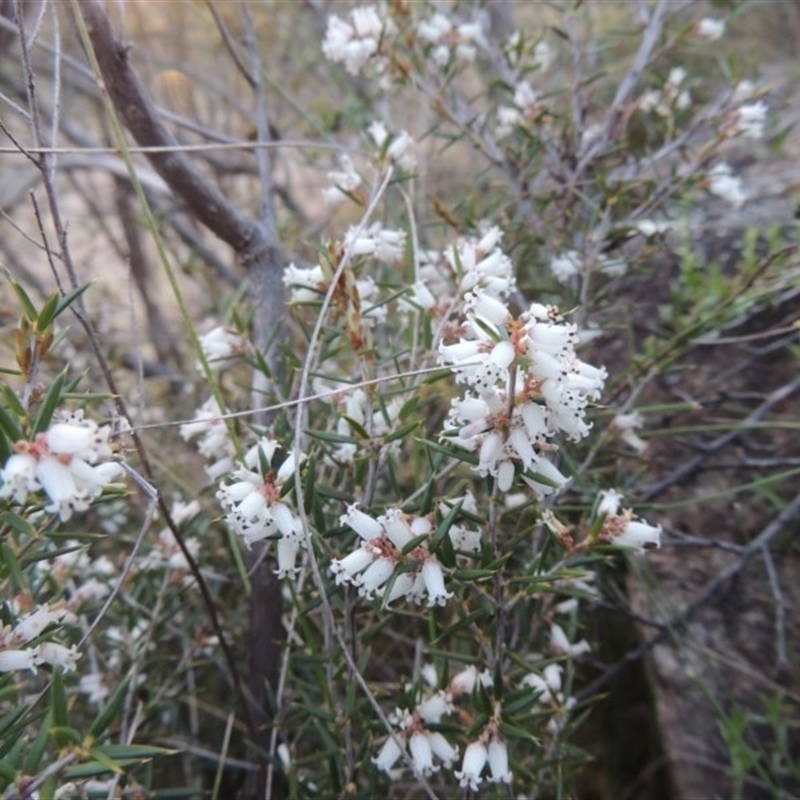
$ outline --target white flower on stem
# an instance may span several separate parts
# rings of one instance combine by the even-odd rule
[[[353,255],[364,255],[371,256],[380,261],[394,263],[402,259],[405,253],[406,235],[405,231],[385,229],[380,222],[376,222],[359,232],[357,227],[350,227],[345,235],[343,243],[344,249],[348,249],[352,246]]]
[[[651,525],[640,519],[634,518],[631,508],[620,511],[620,507],[623,497],[617,490],[610,489],[600,492],[597,513],[605,518],[597,537],[602,541],[618,546],[642,552],[649,547],[660,547],[661,527]]]
[[[39,657],[42,662],[61,667],[66,672],[73,672],[76,668],[76,663],[80,655],[77,651],[77,645],[67,647],[61,644],[53,642],[44,642],[39,647]]]
[[[385,152],[385,157],[405,170],[413,170],[416,166],[416,159],[413,152],[414,141],[407,131],[403,130],[396,134],[391,134],[382,123],[376,120],[366,129],[379,151]]]
[[[516,286],[513,263],[498,246],[503,234],[498,226],[487,226],[479,238],[470,238],[461,240],[457,248],[449,250],[445,255],[450,262],[454,271],[458,268],[459,262],[462,273],[459,291],[478,290],[494,297],[506,297],[515,290]]]
[[[768,107],[762,100],[757,102],[745,104],[736,109],[732,125],[732,132],[734,136],[738,134],[746,138],[757,140],[763,137]]]
[[[10,650],[0,650],[0,672],[6,672],[22,670],[31,670],[35,675],[37,668],[42,662],[39,652],[39,647],[32,647],[34,648]]]
[[[37,434],[33,442],[19,441],[14,444],[15,453],[10,456],[0,473],[0,498],[11,498],[16,504],[24,504],[31,493],[43,491],[50,501],[44,508],[49,513],[57,513],[62,521],[68,521],[74,512],[87,510],[92,501],[100,496],[105,488],[123,475],[122,465],[114,461],[100,461],[113,457],[113,452],[109,441],[111,426],[99,426],[91,420],[84,419],[82,411],[64,414],[64,421],[53,423],[46,432]]]
[[[403,749],[398,743],[395,738],[390,736],[385,742],[377,756],[372,759],[373,764],[375,764],[376,768],[384,772],[391,777],[393,777],[393,770],[394,766],[403,754]]]
[[[553,663],[545,667],[541,676],[536,673],[529,673],[521,679],[521,684],[530,688],[539,694],[538,701],[545,706],[556,702],[560,703],[562,699],[560,695],[561,685],[561,674],[564,668],[559,664]]]
[[[725,20],[709,17],[705,17],[698,22],[696,30],[698,36],[707,40],[712,41],[718,40],[724,35],[726,25]]]
[[[582,640],[576,643],[571,643],[562,627],[555,623],[551,623],[550,640],[551,646],[555,652],[575,658],[591,651],[591,647],[586,640]]]
[[[351,9],[349,22],[335,15],[329,17],[325,38],[322,47],[324,55],[335,63],[343,63],[348,72],[355,75],[369,62],[372,57],[378,54],[381,37],[393,31],[393,26],[389,20],[381,20],[375,5]]]
[[[455,777],[459,780],[459,785],[463,788],[468,788],[473,791],[478,791],[481,781],[481,774],[488,760],[489,754],[486,746],[482,741],[478,740],[469,744],[465,750],[463,758],[461,770],[454,773]]]
[[[284,484],[294,476],[297,459],[293,451],[289,452],[279,467],[275,468],[273,462],[278,445],[277,441],[263,437],[245,454],[244,461],[232,474],[232,482],[223,484],[216,495],[221,504],[228,512],[225,518],[227,524],[242,537],[248,547],[254,542],[269,538],[278,540],[278,577],[287,577],[296,571],[295,559],[300,548],[304,543],[302,523],[283,495]],[[262,471],[262,459],[266,469],[266,475]],[[280,545],[282,539],[290,540]]]
[[[481,671],[474,665],[469,665],[451,679],[449,686],[450,694],[455,697],[462,695],[467,695],[471,694],[479,684],[486,689],[490,689],[493,685],[493,679],[491,673],[488,669]]]
[[[440,723],[443,716],[453,712],[453,707],[449,697],[445,692],[438,691],[421,699],[412,711],[397,709],[389,718],[396,729],[396,736],[403,745],[401,748],[392,736],[385,742],[379,754],[373,761],[377,767],[391,776],[395,775],[394,766],[403,753],[405,745],[417,772],[427,776],[438,770],[441,766],[435,762],[440,761],[448,769],[458,756],[458,751],[441,733],[429,730],[428,725],[436,725]]]
[[[282,279],[283,283],[290,291],[289,303],[308,303],[321,301],[327,287],[327,283],[321,266],[317,265],[310,268],[297,267],[294,263],[290,263],[285,269]]]
[[[459,61],[472,62],[476,57],[478,48],[486,45],[481,25],[477,22],[469,23],[454,23],[450,19],[440,12],[436,12],[430,19],[421,21],[417,29],[417,34],[422,41],[432,44],[431,57],[435,64],[441,67],[446,66],[454,55]]]
[[[348,583],[358,587],[360,595],[367,598],[382,596],[387,604],[407,595],[419,604],[426,599],[429,607],[445,604],[452,594],[446,590],[443,567],[437,558],[429,552],[424,540],[408,553],[402,552],[415,538],[432,534],[433,530],[430,520],[424,517],[411,517],[392,507],[376,519],[357,509],[356,505],[351,505],[340,520],[358,534],[363,542],[356,550],[343,558],[331,560],[330,570],[335,577],[337,584]]]
[[[565,283],[571,278],[581,273],[583,269],[582,259],[576,251],[570,250],[565,252],[551,260],[550,269],[556,279],[561,283]]]
[[[83,694],[88,695],[89,702],[102,706],[104,700],[110,696],[111,691],[105,683],[105,677],[100,671],[82,675],[79,681],[79,691]]]
[[[708,177],[708,188],[711,193],[720,197],[736,208],[741,207],[747,199],[747,197],[743,189],[741,179],[733,174],[729,165],[725,163],[721,163],[713,167]]]
[[[198,338],[203,353],[209,365],[214,369],[218,369],[225,365],[225,362],[235,357],[250,352],[250,345],[248,341],[237,334],[233,329],[223,326],[218,326]],[[196,368],[201,371],[201,365],[197,361]]]
[[[647,448],[647,442],[640,438],[635,431],[643,426],[644,419],[639,412],[634,411],[629,413],[617,414],[612,420],[612,425],[620,431],[620,438],[630,447],[638,453],[643,453]]]
[[[757,92],[757,87],[751,80],[745,79],[737,84],[732,95],[731,100],[732,104],[743,103],[753,99]]]
[[[535,304],[517,319],[513,319],[500,299],[474,292],[467,307],[473,311],[462,327],[466,333],[458,342],[439,346],[439,363],[448,365],[456,374],[456,381],[467,383],[475,392],[453,401],[445,426],[445,435],[453,443],[478,454],[477,471],[495,477],[502,492],[509,491],[520,466],[523,479],[541,497],[560,489],[568,480],[545,455],[557,448],[546,441],[560,431],[575,441],[587,435],[589,427],[584,418],[588,402],[599,397],[607,372],[579,360],[575,353],[578,337],[576,326],[565,324],[555,309]]]
[[[507,746],[504,740],[497,734],[496,734],[490,738],[487,750],[489,767],[491,775],[489,780],[494,783],[503,783],[510,784],[512,780],[512,774],[509,768],[509,762]]]
[[[349,198],[347,194],[353,192],[362,184],[362,179],[356,170],[350,157],[344,154],[339,157],[341,170],[328,172],[327,177],[332,182],[332,186],[323,188],[322,192],[326,203],[330,206],[334,206]]]
[[[522,80],[515,87],[513,98],[513,106],[502,106],[498,108],[497,117],[497,125],[495,129],[495,135],[498,140],[506,137],[512,133],[515,128],[526,124],[535,118],[540,109],[539,96],[527,80]]]
[[[233,456],[235,449],[228,430],[215,398],[211,397],[197,410],[194,420],[180,426],[180,435],[186,441],[199,437],[197,446],[198,452],[211,462],[205,469],[207,474],[212,480],[216,480],[234,468]]]

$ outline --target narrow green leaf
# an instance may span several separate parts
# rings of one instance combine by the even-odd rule
[[[53,319],[57,317],[65,310],[81,295],[89,288],[91,284],[87,283],[60,298],[58,305],[53,315]]]
[[[358,445],[358,440],[352,437],[352,436],[340,434],[329,431],[324,431],[306,430],[305,433],[311,437],[328,443],[341,444],[341,443]]]
[[[128,675],[116,689],[100,712],[87,733],[86,740],[89,745],[93,744],[105,731],[111,723],[117,716],[125,700],[130,680]]]
[[[22,591],[24,586],[24,580],[17,558],[12,550],[5,541],[0,542],[0,559],[7,569],[15,591],[18,592]]]
[[[415,440],[423,444],[430,450],[464,462],[476,466],[478,463],[478,456],[470,451],[449,448],[427,439],[417,439]]]
[[[38,333],[44,333],[50,326],[55,316],[59,300],[59,292],[53,292],[47,298],[35,322],[36,328]]]
[[[62,400],[62,390],[65,382],[66,372],[62,372],[55,380],[45,396],[33,425],[33,433],[43,432],[50,424],[52,417]]]
[[[34,774],[38,771],[40,763],[50,741],[50,733],[52,721],[52,715],[48,712],[47,716],[41,722],[37,736],[29,747],[28,753],[24,763],[23,770],[28,775]]]
[[[447,515],[437,528],[431,540],[431,550],[435,550],[450,530],[459,514],[463,503],[463,499],[452,507]]]
[[[35,306],[25,290],[17,281],[11,280],[10,282],[13,289],[24,307],[25,314],[31,322],[35,322],[38,316],[38,313]]]
[[[6,409],[0,406],[0,428],[7,437],[10,443],[13,443],[23,439],[22,431],[16,419],[10,415]],[[19,417],[25,418],[24,414]]]

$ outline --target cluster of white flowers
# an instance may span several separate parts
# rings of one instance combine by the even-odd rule
[[[366,130],[381,154],[391,162],[406,170],[413,170],[416,166],[416,158],[414,154],[414,140],[407,131],[403,130],[395,134],[388,131],[384,124],[376,120]]]
[[[169,527],[165,527],[159,533],[152,548],[148,553],[137,560],[137,568],[144,571],[169,570],[186,586],[193,585],[194,579],[189,575],[190,569],[186,556]],[[178,526],[190,520],[200,512],[200,504],[196,499],[186,503],[178,501],[173,504],[171,511],[172,521]],[[200,551],[200,543],[196,537],[184,537],[184,544],[191,555],[196,559]]]
[[[455,776],[462,788],[468,788],[473,791],[477,791],[483,779],[482,773],[488,764],[489,770],[489,781],[495,783],[502,783],[511,784],[512,774],[509,768],[509,760],[506,742],[501,736],[497,724],[491,723],[484,730],[479,738],[475,741],[470,743],[465,749],[461,770],[454,772]]]
[[[598,539],[617,546],[627,548],[641,552],[650,547],[660,547],[661,527],[651,525],[643,520],[635,518],[631,509],[619,510],[623,498],[621,494],[612,489],[601,492],[597,512],[604,517],[603,525],[598,534]]]
[[[457,382],[465,383],[471,388],[464,397],[453,399],[444,434],[450,441],[468,450],[478,452],[478,472],[496,477],[501,491],[509,491],[519,467],[524,481],[539,496],[544,496],[565,485],[568,480],[545,455],[558,448],[550,441],[560,431],[575,441],[587,435],[589,427],[584,418],[588,401],[599,398],[607,373],[578,359],[575,349],[578,339],[576,326],[566,323],[554,307],[534,304],[516,319],[500,299],[479,290],[468,296],[466,320],[462,327],[464,335],[457,343],[439,345],[439,361],[455,371]]]
[[[575,276],[585,274],[587,267],[585,260],[581,254],[574,250],[569,250],[553,258],[550,264],[551,271],[556,279],[561,283],[565,283]],[[613,277],[624,275],[627,271],[627,262],[620,258],[610,258],[601,253],[594,259],[594,270]]]
[[[70,540],[59,543],[60,554],[51,559],[41,559],[33,567],[37,580],[49,579],[54,582],[67,597],[66,605],[71,610],[77,612],[86,601],[101,600],[110,593],[112,580],[117,576],[119,571],[116,565],[105,555],[90,557],[86,546],[77,541]]]
[[[495,136],[498,140],[509,136],[517,126],[521,126],[535,118],[540,109],[539,96],[527,80],[521,80],[515,87],[512,106],[500,106],[497,111],[497,123],[495,129]]]
[[[453,712],[453,706],[448,693],[437,691],[422,699],[412,711],[397,708],[389,719],[395,729],[395,735],[388,738],[373,761],[377,768],[386,773],[391,777],[398,777],[402,770],[394,768],[406,748],[414,767],[420,774],[427,776],[436,771],[443,765],[448,770],[458,756],[458,749],[450,744],[442,733],[429,729],[431,725],[439,725],[443,717]]]
[[[286,483],[294,476],[296,460],[293,452],[289,451],[279,465],[276,456],[279,445],[274,439],[262,438],[245,454],[244,462],[232,471],[231,482],[222,484],[216,495],[221,504],[227,511],[225,521],[231,529],[241,536],[247,546],[265,539],[277,539],[277,573],[280,578],[295,574],[297,554],[304,543],[302,523],[296,513],[290,506],[284,491]]]
[[[744,138],[756,140],[763,138],[768,108],[764,101],[758,101],[754,103],[745,103],[735,110],[731,126],[731,135],[740,135]]]
[[[52,608],[47,604],[40,606],[35,610],[22,616],[14,626],[7,625],[0,630],[0,672],[30,669],[35,673],[37,666],[46,663],[60,666],[66,671],[74,670],[76,661],[79,655],[75,646],[70,647],[54,642],[44,642],[28,647],[30,642],[39,638],[49,626],[76,623],[75,615],[63,603]]]
[[[225,326],[217,326],[207,333],[199,337],[199,342],[203,353],[209,365],[214,369],[220,369],[234,357],[249,353],[251,349],[250,343],[230,328]],[[196,368],[201,369],[199,361]]]
[[[217,402],[212,396],[198,410],[193,421],[180,425],[180,433],[185,442],[199,436],[198,451],[211,463],[206,466],[206,472],[212,480],[216,480],[233,470],[235,449]]]
[[[382,19],[375,5],[354,8],[350,12],[348,21],[334,15],[329,17],[325,38],[322,47],[324,55],[335,63],[343,63],[348,72],[355,75],[372,59],[380,71],[384,71],[385,63],[379,53],[380,45],[384,36],[393,35],[395,28],[390,19]]]
[[[322,191],[326,204],[333,207],[348,198],[348,193],[354,192],[362,183],[361,175],[356,170],[352,160],[348,155],[344,154],[339,157],[339,162],[341,169],[328,172],[327,176],[333,185],[329,187],[325,187]]]
[[[9,498],[19,505],[26,504],[29,494],[44,491],[50,502],[45,505],[45,511],[58,515],[62,521],[69,520],[73,512],[86,510],[92,502],[102,494],[104,488],[122,476],[123,469],[120,463],[110,460],[114,455],[110,442],[111,426],[99,426],[94,422],[84,418],[82,410],[62,414],[62,421],[53,423],[46,432],[37,434],[33,441],[18,441],[14,446],[15,453],[11,455],[0,473],[0,498]]]
[[[482,27],[479,22],[461,23],[456,23],[440,12],[436,12],[431,18],[421,21],[417,28],[417,34],[420,40],[433,46],[430,56],[436,65],[443,67],[447,65],[453,57],[465,62],[471,62],[475,60],[479,48],[485,46],[485,39]]]
[[[671,69],[663,88],[646,91],[641,97],[638,104],[640,109],[645,112],[654,112],[663,118],[671,118],[676,111],[682,111],[688,109],[692,102],[691,94],[683,86],[688,73],[681,67],[675,67]]]
[[[360,595],[365,598],[382,597],[387,605],[400,598],[407,596],[417,603],[421,603],[427,596],[427,606],[444,605],[453,593],[446,590],[444,571],[441,563],[429,550],[426,538],[435,532],[430,518],[408,515],[395,508],[390,508],[376,519],[361,511],[353,503],[339,520],[357,533],[361,540],[360,546],[342,559],[334,559],[329,566],[337,584],[349,583],[357,587]],[[452,536],[453,546],[457,546],[460,535],[458,531]],[[409,552],[404,552],[412,542],[417,542]]]
[[[734,175],[728,163],[719,163],[713,167],[708,176],[708,191],[728,202],[735,208],[739,208],[746,202],[747,198],[741,179]]]
[[[372,257],[379,261],[391,263],[399,261],[405,254],[406,235],[405,231],[385,229],[380,222],[375,222],[367,227],[359,230],[358,226],[351,226],[346,233],[343,242],[343,246],[345,250],[351,247],[354,256],[364,255]]]

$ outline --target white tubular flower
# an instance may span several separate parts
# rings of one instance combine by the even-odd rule
[[[644,551],[650,546],[660,548],[661,526],[653,526],[638,520],[630,520],[625,525],[621,533],[614,538],[612,542],[615,545],[640,551]]]
[[[36,477],[37,461],[36,457],[27,451],[11,454],[0,474],[2,481],[0,488],[0,498],[10,498],[17,504],[24,504],[29,494],[38,491],[41,487]]]
[[[488,760],[488,751],[486,745],[480,741],[476,741],[469,744],[464,753],[461,770],[454,773],[455,777],[459,780],[459,785],[463,788],[468,788],[473,791],[478,791],[481,781],[481,774]]]
[[[458,757],[458,748],[450,744],[442,734],[438,732],[427,731],[426,735],[434,756],[440,760],[445,768],[449,769]]]
[[[217,480],[234,469],[233,457],[235,450],[216,400],[212,396],[197,411],[194,420],[180,426],[181,437],[186,441],[199,436],[197,446],[198,452],[212,463],[206,465],[205,470],[211,480]]]
[[[225,518],[227,524],[242,537],[248,547],[254,542],[268,538],[278,539],[278,575],[283,578],[296,572],[295,560],[300,548],[304,544],[301,522],[282,494],[284,485],[294,474],[297,459],[293,451],[289,452],[279,467],[275,469],[272,462],[279,445],[274,439],[261,438],[245,455],[243,464],[233,472],[233,482],[222,485],[216,495],[221,504],[228,512]],[[262,457],[267,467],[266,475],[261,473],[261,463]]]
[[[631,509],[620,510],[622,495],[611,488],[600,493],[600,501],[596,512],[604,517],[603,525],[598,535],[599,540],[607,543],[641,552],[651,547],[660,547],[661,527],[651,525],[640,519],[635,519]]]
[[[755,103],[744,104],[737,109],[734,116],[733,129],[734,135],[739,134],[745,138],[757,140],[763,137],[764,130],[768,108],[766,104],[762,100]]]
[[[110,696],[111,690],[104,684],[104,675],[98,671],[81,676],[79,683],[79,691],[83,694],[88,695],[88,701],[97,705],[102,705],[105,699]]]
[[[345,235],[343,243],[346,250],[352,246],[354,255],[368,255],[385,262],[392,263],[399,261],[405,255],[406,231],[384,229],[379,222],[375,222],[367,228],[362,230],[357,235],[358,227],[350,227]]]
[[[348,198],[348,193],[351,193],[361,185],[362,179],[356,170],[350,157],[342,154],[339,158],[341,170],[328,172],[327,176],[333,185],[322,190],[325,201],[329,206],[335,206]]]
[[[576,251],[571,250],[565,252],[551,260],[550,269],[557,281],[561,283],[566,283],[572,277],[581,273],[583,268],[581,257]]]
[[[237,334],[233,329],[223,326],[218,326],[198,338],[203,353],[211,368],[218,369],[225,365],[226,361],[250,351],[249,342]],[[200,363],[197,362],[197,368],[201,369]]]
[[[729,165],[725,163],[720,163],[715,166],[708,175],[708,188],[711,193],[716,195],[728,202],[735,208],[741,207],[747,201],[747,196],[744,191],[741,179],[733,174]]]
[[[621,414],[617,414],[612,420],[612,425],[620,431],[620,437],[627,445],[640,454],[644,453],[647,448],[647,442],[640,438],[636,432],[636,429],[641,428],[645,420],[639,412],[634,411],[629,413]]]
[[[330,17],[322,47],[324,55],[335,63],[343,63],[348,72],[355,75],[378,53],[380,41],[384,33],[391,33],[391,26],[380,18],[375,6],[355,7],[350,14],[350,23],[335,15]]]
[[[0,647],[6,642],[26,643],[38,637],[51,625],[75,623],[76,619],[75,615],[68,609],[62,606],[51,609],[48,604],[44,604],[21,619],[9,633],[0,636]]]
[[[442,717],[453,712],[453,706],[450,695],[442,691],[438,691],[424,699],[417,705],[415,711],[423,721],[429,724],[440,724]]]
[[[393,776],[393,768],[402,755],[403,750],[398,744],[394,737],[389,737],[382,747],[378,755],[371,760],[379,770],[384,772],[391,777]]]
[[[385,157],[405,170],[413,170],[416,165],[416,159],[413,152],[414,140],[407,131],[403,130],[396,134],[391,134],[381,122],[375,121],[366,129],[379,151],[385,151]]]
[[[591,652],[591,647],[585,639],[577,643],[571,643],[562,627],[555,623],[551,623],[551,629],[550,642],[551,646],[556,652],[573,658],[578,657],[586,653]]]
[[[500,738],[498,734],[490,739],[487,750],[489,767],[491,775],[489,780],[494,783],[504,783],[509,784],[512,780],[512,774],[509,768],[509,760],[506,742]]]
[[[319,264],[310,268],[298,268],[293,262],[285,268],[282,280],[285,286],[290,289],[289,303],[306,303],[320,301],[327,287],[322,268]]]
[[[395,559],[383,556],[376,559],[359,575],[353,580],[353,584],[357,586],[360,596],[370,599],[381,593],[384,586],[391,577],[395,568]]]
[[[725,20],[709,17],[705,17],[698,22],[696,30],[698,36],[707,40],[712,41],[718,40],[724,35],[726,25]]]
[[[27,649],[11,650],[0,650],[0,672],[6,672],[22,670],[30,670],[35,674],[37,671],[37,666],[42,663],[39,653],[39,646]]]
[[[76,663],[80,655],[77,651],[77,646],[68,647],[54,642],[47,642],[39,645],[39,656],[42,662],[62,667],[65,672],[73,672],[76,668]]]
[[[422,732],[416,732],[411,735],[408,742],[408,746],[415,766],[418,771],[425,776],[429,776],[433,772],[438,770],[438,766],[434,766],[433,759],[433,751],[427,734]]]
[[[475,665],[469,665],[451,679],[449,686],[449,691],[452,696],[471,694],[479,683],[487,690],[493,686],[493,679],[490,672],[487,668],[480,673]]]
[[[423,21],[418,26],[417,33],[420,39],[434,45],[431,55],[434,62],[439,66],[445,67],[453,55],[460,60],[467,62],[474,61],[478,48],[484,46],[485,42],[482,29],[479,23],[466,23],[456,24],[452,22],[441,12],[436,12],[429,20]]]

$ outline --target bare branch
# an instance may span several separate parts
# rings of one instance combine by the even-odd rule
[[[117,39],[105,11],[97,0],[78,0],[98,62],[104,86],[117,112],[139,145],[144,146],[177,146],[177,141],[160,121],[155,107],[130,63],[128,47]],[[149,153],[148,157],[158,173],[204,225],[232,247],[246,264],[253,248],[260,251],[263,237],[258,225],[239,212],[227,198],[200,173],[184,153],[176,150],[168,153]]]

